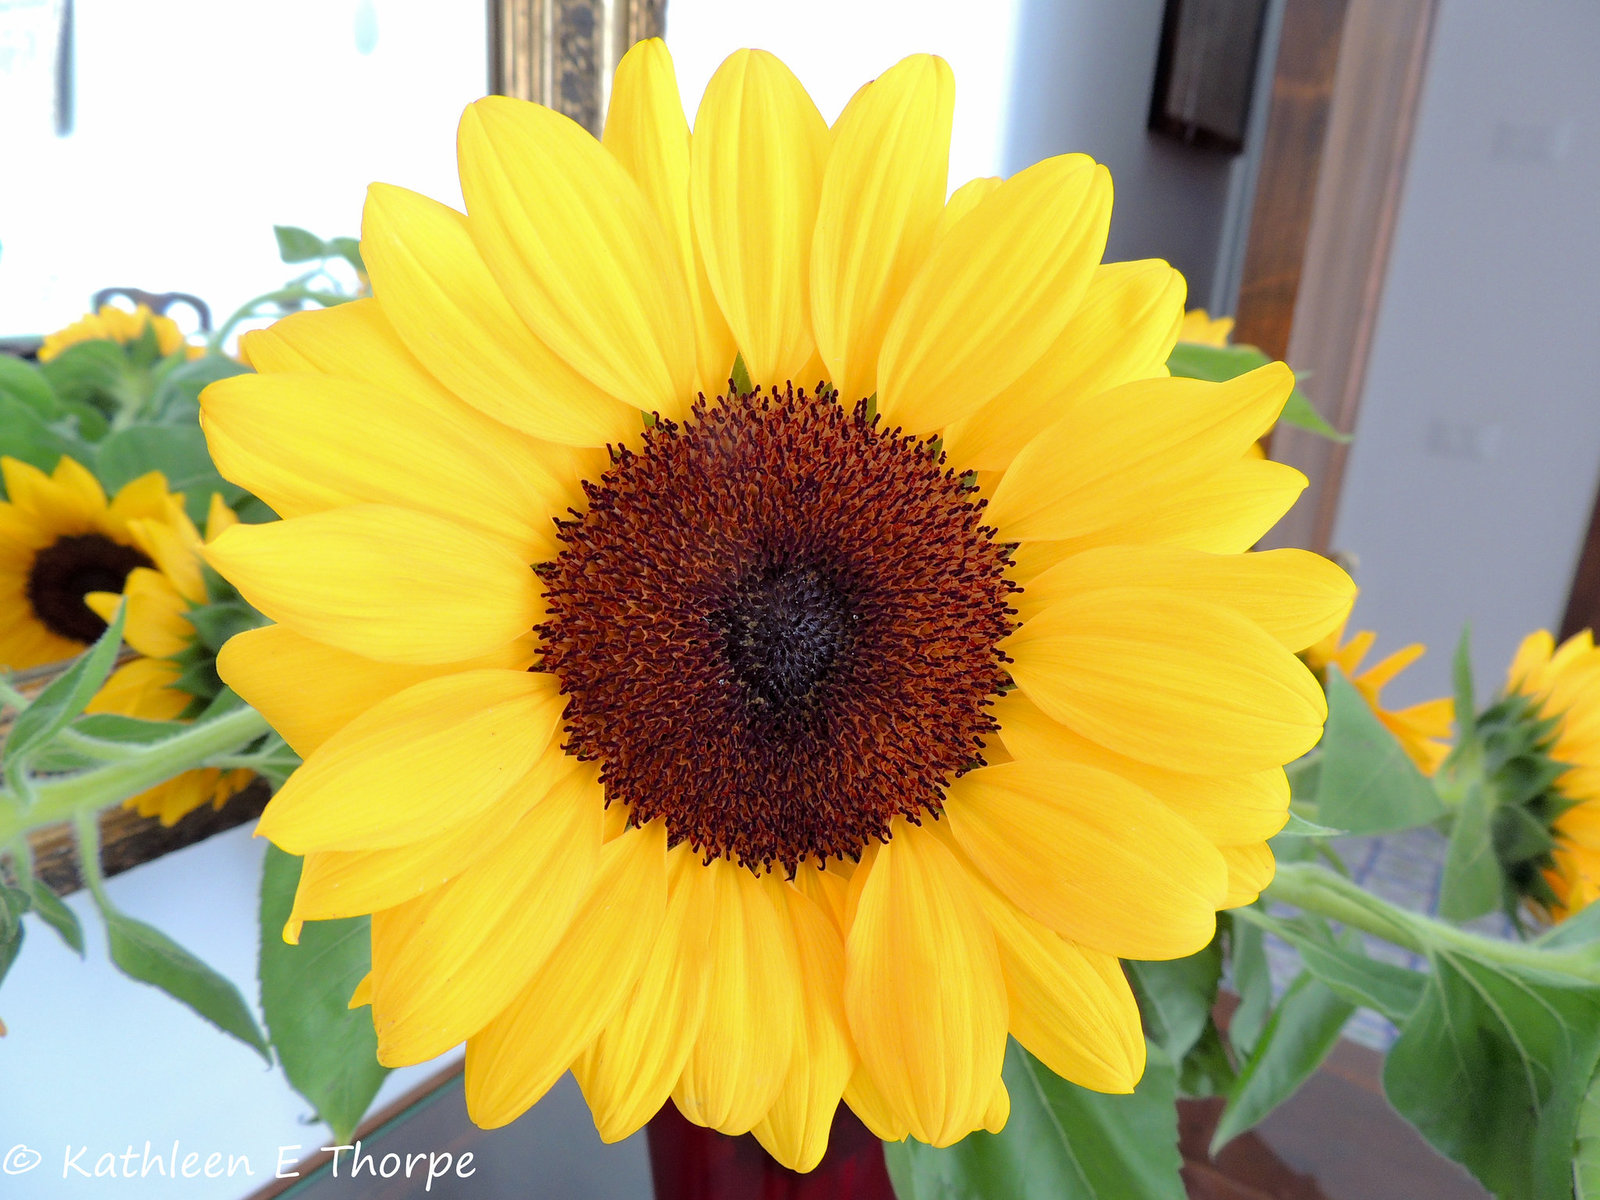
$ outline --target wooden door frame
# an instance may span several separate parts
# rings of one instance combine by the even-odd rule
[[[1288,0],[1237,308],[1236,337],[1292,364],[1316,407],[1340,432],[1354,432],[1407,167],[1438,0]],[[1263,544],[1329,550],[1348,446],[1286,427],[1273,435],[1272,457],[1301,469],[1309,479],[1307,492]]]

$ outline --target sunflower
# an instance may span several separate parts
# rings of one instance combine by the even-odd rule
[[[1234,318],[1229,316],[1211,318],[1206,309],[1195,309],[1184,312],[1177,341],[1219,347],[1227,347],[1235,323]]]
[[[169,494],[161,472],[151,472],[125,485],[109,503],[97,479],[78,462],[63,456],[51,475],[13,458],[0,458],[8,500],[0,504],[0,667],[19,670],[70,659],[100,638],[107,621],[84,601],[93,592],[120,592],[131,572],[154,565],[156,547],[152,539],[181,517],[181,498]]]
[[[1558,648],[1548,631],[1538,631],[1523,640],[1508,671],[1507,693],[1534,701],[1534,717],[1553,726],[1538,752],[1552,763],[1552,772],[1564,767],[1545,791],[1526,806],[1548,827],[1553,843],[1542,866],[1542,879],[1547,888],[1527,888],[1551,917],[1558,921],[1600,898],[1600,650],[1595,647],[1591,630],[1586,630],[1565,640]]]
[[[1453,701],[1446,696],[1400,709],[1386,709],[1381,702],[1381,690],[1427,651],[1421,643],[1410,644],[1361,671],[1361,664],[1377,639],[1373,631],[1360,631],[1345,642],[1343,623],[1300,655],[1318,676],[1324,678],[1329,665],[1336,665],[1360,693],[1383,725],[1390,731],[1421,772],[1431,776],[1449,752],[1455,713]]]
[[[148,328],[153,329],[158,351],[163,358],[184,346],[187,358],[193,359],[205,355],[205,347],[198,345],[186,345],[186,337],[173,319],[155,313],[146,305],[140,304],[132,311],[109,303],[64,328],[46,336],[38,352],[40,362],[50,361],[71,345],[94,340],[108,340],[125,345],[138,342]]]
[[[1129,1092],[1145,1062],[1139,1016],[1118,959],[1183,957],[1209,942],[1219,907],[1249,901],[1273,874],[1266,841],[1287,819],[1284,765],[1316,743],[1326,711],[1320,688],[1293,653],[1339,624],[1354,589],[1334,565],[1299,550],[1244,554],[1305,486],[1292,468],[1244,457],[1289,396],[1291,375],[1278,363],[1221,385],[1166,375],[1185,287],[1164,262],[1101,263],[1112,198],[1106,170],[1078,154],[946,192],[954,81],[941,59],[909,57],[860,90],[831,130],[792,74],[769,53],[736,52],[711,79],[691,135],[663,44],[636,45],[619,66],[603,141],[546,108],[493,96],[466,109],[457,141],[466,215],[394,186],[369,191],[361,247],[375,295],[247,335],[257,374],[211,384],[201,414],[217,465],[287,519],[223,532],[206,557],[276,624],[230,640],[218,669],[306,758],[264,813],[258,832],[306,860],[290,924],[371,912],[372,972],[351,1002],[371,1004],[383,1063],[418,1063],[466,1041],[466,1102],[480,1126],[511,1122],[571,1067],[607,1140],[628,1136],[670,1098],[693,1123],[757,1137],[786,1166],[814,1167],[842,1097],[878,1136],[947,1145],[1008,1115],[1000,1072],[1008,1031],[1060,1074],[1099,1091]]]
[[[125,594],[129,606],[123,633],[126,643],[142,656],[116,667],[86,710],[162,721],[193,717],[222,689],[212,664],[215,652],[204,645],[191,619],[193,611],[229,598],[211,595],[200,555],[201,537],[180,506],[175,505],[171,520],[160,522],[135,520],[131,523],[154,564],[130,570],[120,592],[92,591],[84,601],[100,618],[109,622]],[[125,806],[169,826],[207,802],[217,809],[253,779],[250,770],[203,768],[183,773],[125,801]],[[213,538],[238,520],[219,495],[212,496],[205,537]]]

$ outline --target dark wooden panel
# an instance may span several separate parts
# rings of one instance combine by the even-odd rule
[[[1560,636],[1564,639],[1584,629],[1600,629],[1600,493],[1597,493],[1595,504],[1579,560],[1561,627]]]

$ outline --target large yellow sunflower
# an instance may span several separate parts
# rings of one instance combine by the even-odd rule
[[[1431,776],[1449,752],[1454,719],[1454,701],[1448,697],[1438,698],[1400,709],[1386,709],[1381,700],[1382,689],[1427,651],[1421,643],[1410,644],[1362,670],[1361,665],[1377,638],[1373,631],[1360,631],[1345,642],[1343,622],[1314,645],[1303,650],[1302,658],[1321,677],[1329,665],[1336,665],[1362,695],[1372,710],[1423,773]]]
[[[200,535],[178,504],[170,521],[136,521],[130,522],[155,565],[135,567],[126,578],[121,594],[101,590],[84,597],[88,607],[108,622],[125,594],[128,606],[123,638],[140,656],[117,667],[87,707],[88,712],[106,712],[152,720],[174,720],[190,715],[199,707],[198,687],[184,676],[193,659],[203,674],[206,655],[187,613],[211,602],[202,567]],[[125,805],[168,826],[207,802],[218,808],[254,778],[250,770],[203,768],[181,774],[127,800]],[[213,494],[207,525],[208,540],[236,523],[236,517],[219,496]]]
[[[288,318],[248,340],[258,371],[210,386],[202,417],[217,464],[287,519],[224,532],[207,558],[276,624],[230,641],[219,670],[306,758],[265,812],[258,831],[306,860],[292,922],[373,912],[370,1000],[384,1063],[424,1061],[466,1040],[466,1100],[482,1126],[511,1122],[571,1067],[607,1140],[634,1132],[670,1097],[692,1122],[757,1138],[787,1166],[814,1166],[841,1096],[879,1136],[947,1144],[1008,1114],[1000,1068],[1008,1031],[1062,1075],[1103,1091],[1130,1091],[1144,1067],[1139,1016],[1117,959],[1187,956],[1210,940],[1218,908],[1252,899],[1273,873],[1266,841],[1287,819],[1284,765],[1317,742],[1325,712],[1321,689],[1294,653],[1340,623],[1353,592],[1341,570],[1299,550],[1244,555],[1305,485],[1292,468],[1244,457],[1290,394],[1281,364],[1221,385],[1166,376],[1185,288],[1164,262],[1100,264],[1112,199],[1106,170],[1075,154],[945,194],[954,81],[941,59],[910,57],[861,89],[831,130],[787,68],[766,52],[737,52],[710,81],[691,136],[664,45],[646,42],[620,64],[603,143],[553,111],[498,97],[468,107],[458,137],[466,215],[394,186],[370,190],[361,241],[374,298]]]
[[[1550,633],[1541,630],[1523,639],[1508,672],[1507,691],[1536,700],[1539,717],[1556,721],[1553,741],[1544,749],[1549,758],[1568,767],[1552,784],[1557,814],[1550,827],[1555,843],[1544,877],[1556,901],[1546,906],[1558,921],[1600,898],[1600,654],[1588,629],[1556,646]]]
[[[84,466],[64,456],[50,475],[16,459],[0,458],[8,501],[0,501],[0,668],[19,670],[70,659],[98,639],[107,622],[84,601],[93,592],[120,592],[131,571],[154,565],[156,547],[151,539],[182,516],[181,499],[169,493],[162,473],[153,471],[125,485],[109,503],[97,479]]]
[[[48,362],[71,345],[92,340],[108,340],[127,345],[136,342],[143,336],[147,327],[153,328],[159,353],[166,356],[186,345],[186,337],[174,320],[155,313],[147,305],[141,304],[131,311],[108,303],[95,312],[88,313],[77,321],[45,337],[38,353],[39,361]],[[203,356],[206,348],[200,345],[187,345],[186,356],[191,359]]]

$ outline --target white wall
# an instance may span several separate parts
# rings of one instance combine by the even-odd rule
[[[1600,468],[1600,309],[1594,290],[1600,275],[1600,71],[1600,6],[1584,0],[1442,0],[1357,429],[1333,543],[1358,555],[1361,592],[1353,621],[1379,631],[1379,651],[1421,639],[1431,653],[1396,684],[1394,698],[1414,701],[1448,691],[1448,660],[1463,620],[1472,622],[1480,690],[1500,685],[1511,652],[1524,632],[1560,623]]]

